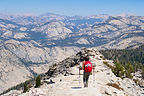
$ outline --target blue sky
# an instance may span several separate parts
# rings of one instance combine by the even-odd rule
[[[68,16],[78,15],[85,16],[99,14],[104,14],[115,15],[123,13],[130,13],[142,16],[144,16],[144,0],[0,0],[0,13],[8,13],[12,14],[19,13],[29,13],[39,15],[45,13],[54,13],[64,15],[70,15]]]

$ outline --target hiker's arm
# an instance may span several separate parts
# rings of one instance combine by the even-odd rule
[[[84,64],[80,63],[78,68],[80,69],[78,70],[82,70],[83,65]]]

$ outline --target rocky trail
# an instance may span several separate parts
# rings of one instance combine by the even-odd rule
[[[109,70],[108,68],[102,68],[105,66],[100,64],[102,63],[103,62],[98,62],[99,64],[97,64],[94,75],[90,75],[89,82],[89,86],[88,88],[84,88],[83,85],[83,71],[80,71],[80,75],[79,76],[79,71],[78,66],[72,67],[70,73],[74,74],[73,75],[69,75],[65,76],[64,75],[60,75],[56,78],[51,78],[55,83],[47,85],[48,84],[44,84],[40,89],[36,89],[32,90],[28,93],[25,94],[26,95],[32,95],[36,94],[36,92],[40,95],[39,93],[41,93],[42,96],[102,96],[101,92],[100,94],[100,89],[98,88],[98,84],[100,87],[101,83],[102,82],[98,82],[99,77],[100,75],[99,71],[101,70],[105,70],[102,72]],[[95,76],[95,81],[94,79]],[[22,95],[23,96],[24,94],[23,95]]]

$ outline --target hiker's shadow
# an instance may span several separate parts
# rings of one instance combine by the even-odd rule
[[[73,89],[81,89],[83,87],[70,87]]]

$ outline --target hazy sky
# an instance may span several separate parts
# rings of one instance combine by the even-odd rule
[[[54,13],[64,15],[70,15],[68,16],[77,15],[85,16],[88,15],[101,14],[105,14],[114,15],[122,13],[130,13],[138,15],[144,16],[144,0],[0,0],[0,13],[30,13],[40,15],[38,14],[49,13]]]

